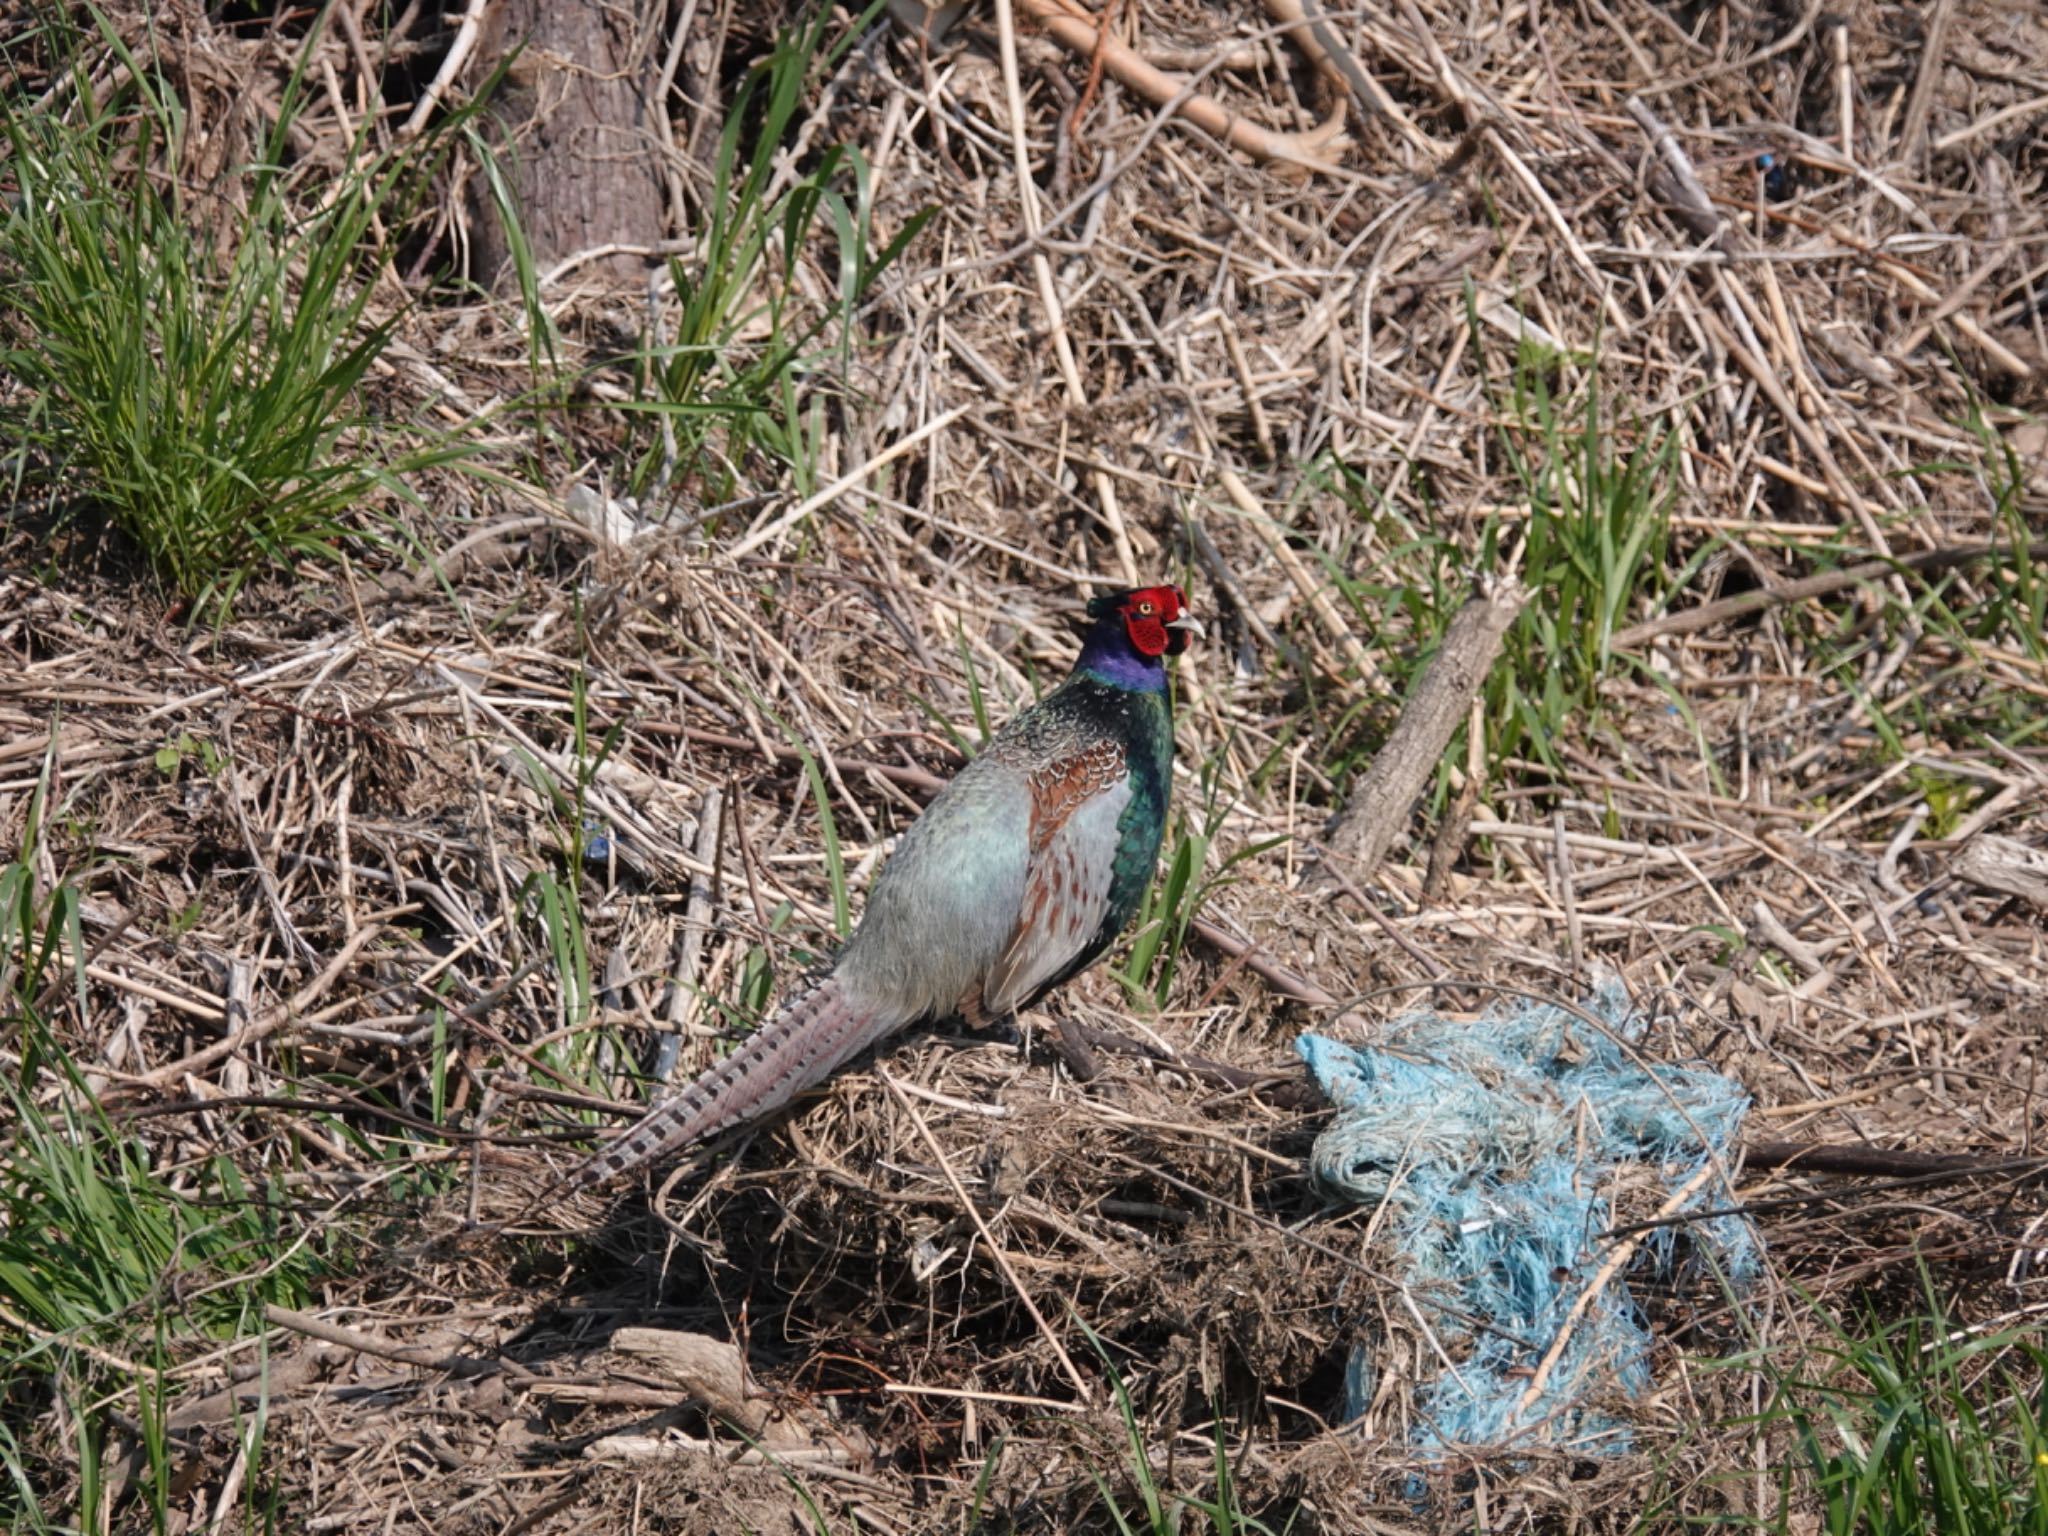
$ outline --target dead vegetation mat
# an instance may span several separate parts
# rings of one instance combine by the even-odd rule
[[[375,554],[254,589],[218,630],[184,631],[126,577],[13,521],[0,585],[0,826],[19,839],[37,783],[49,785],[38,871],[81,891],[86,989],[53,1026],[116,1130],[194,1197],[216,1152],[283,1201],[318,1279],[231,1344],[178,1338],[169,1361],[180,1528],[240,1529],[245,1474],[281,1527],[325,1531],[1105,1530],[1138,1499],[1133,1434],[1161,1487],[1211,1497],[1219,1433],[1246,1509],[1282,1530],[1626,1530],[1648,1509],[1770,1521],[1788,1448],[1752,1422],[1766,1360],[1802,1361],[1827,1309],[1911,1312],[1929,1265],[1960,1326],[1998,1327],[2039,1310],[2035,1087],[2047,966],[2040,898],[1965,861],[1986,834],[2038,845],[2048,753],[2021,716],[2048,696],[2048,670],[2013,632],[1943,629],[1928,598],[1974,613],[2012,558],[1916,569],[1927,552],[2024,541],[2042,528],[2048,259],[2047,24],[2034,6],[1953,0],[1857,6],[1422,4],[1330,13],[1377,96],[1306,157],[1259,160],[1089,68],[1037,9],[974,9],[931,45],[892,11],[814,90],[806,143],[862,146],[884,225],[939,214],[863,315],[850,381],[829,399],[813,482],[826,485],[957,408],[909,457],[800,519],[772,466],[732,465],[749,505],[616,540],[561,511],[617,446],[600,412],[561,417],[523,446],[531,493],[451,478],[399,516],[442,574]],[[1299,1094],[1290,1041],[1309,1024],[1365,1037],[1412,1004],[1469,1013],[1526,990],[1577,999],[1604,967],[1658,1011],[1657,1059],[1705,1059],[1755,1095],[1750,1138],[1970,1158],[1995,1171],[1821,1175],[1778,1152],[1734,1176],[1767,1241],[1771,1276],[1740,1322],[1715,1286],[1640,1296],[1660,1350],[1628,1458],[1473,1457],[1412,1479],[1409,1385],[1430,1354],[1369,1214],[1327,1209],[1304,1174],[1320,1113]],[[700,1070],[738,1019],[833,945],[832,840],[856,905],[882,851],[973,740],[976,696],[1000,720],[1068,663],[1080,581],[1185,573],[1213,638],[1181,671],[1179,806],[1219,869],[1161,999],[1100,969],[1053,999],[1021,1047],[923,1036],[658,1189],[528,1212],[554,1170],[644,1100],[641,1074]],[[1418,593],[1515,554],[1540,438],[1509,392],[1545,348],[1561,412],[1592,391],[1621,451],[1670,433],[1668,541],[1615,621],[1619,665],[1561,734],[1445,777],[1386,866],[1333,887],[1314,849],[1434,633]],[[1149,0],[1110,7],[1119,47],[1207,71],[1201,89],[1270,134],[1313,135],[1335,98],[1267,12]],[[436,296],[408,313],[380,391],[458,423],[519,392],[528,355],[512,307]],[[348,104],[408,112],[454,36],[410,9],[381,38],[363,13],[318,45],[336,134]],[[304,34],[188,14],[178,23],[194,120],[259,118]],[[659,101],[666,145],[696,144],[779,18],[709,4],[654,18],[704,90]],[[643,293],[569,261],[541,289],[572,362],[639,328]],[[50,1397],[24,1385],[8,1407],[66,1508],[77,1461]],[[1383,1385],[1365,1420],[1337,1427],[1346,1359],[1374,1343]],[[1101,1075],[1080,1083],[1043,1038],[1055,1025],[1096,1030]],[[711,194],[702,157],[668,154],[681,229]],[[1810,595],[1795,583],[1860,556],[1902,565]],[[417,248],[459,248],[466,201],[453,188]],[[269,1421],[258,1468],[237,1435],[261,1388]],[[79,1087],[47,1071],[30,1086],[50,1104]]]

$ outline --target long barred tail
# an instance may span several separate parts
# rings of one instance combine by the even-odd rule
[[[638,1170],[668,1154],[775,1111],[867,1048],[901,1021],[881,1018],[872,1009],[855,1007],[842,980],[828,973],[814,987],[786,1003],[770,1021],[756,1029],[739,1047],[670,1098],[656,1105],[635,1125],[581,1165],[556,1188],[557,1195],[570,1195]]]

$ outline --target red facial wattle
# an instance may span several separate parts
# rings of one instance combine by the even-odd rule
[[[1186,649],[1190,638],[1186,629],[1172,627],[1185,611],[1185,597],[1177,587],[1163,586],[1132,593],[1122,607],[1128,635],[1133,648],[1148,657],[1182,654]]]

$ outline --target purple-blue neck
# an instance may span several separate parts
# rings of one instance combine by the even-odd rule
[[[1137,650],[1130,640],[1124,621],[1119,615],[1097,621],[1088,632],[1075,665],[1076,673],[1085,673],[1099,681],[1127,690],[1145,692],[1165,692],[1166,672],[1163,658],[1146,656]]]

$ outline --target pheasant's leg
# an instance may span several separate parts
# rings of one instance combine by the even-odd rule
[[[1014,1015],[1007,1015],[998,1019],[993,1019],[975,1031],[978,1036],[992,1043],[1014,1047],[1022,1045],[1023,1037],[1018,1027]]]
[[[1000,1044],[1016,1046],[1022,1041],[1016,1026],[1014,1015],[995,1016],[987,1009],[981,988],[977,985],[970,988],[957,1003],[957,1012],[966,1032],[972,1036]]]

